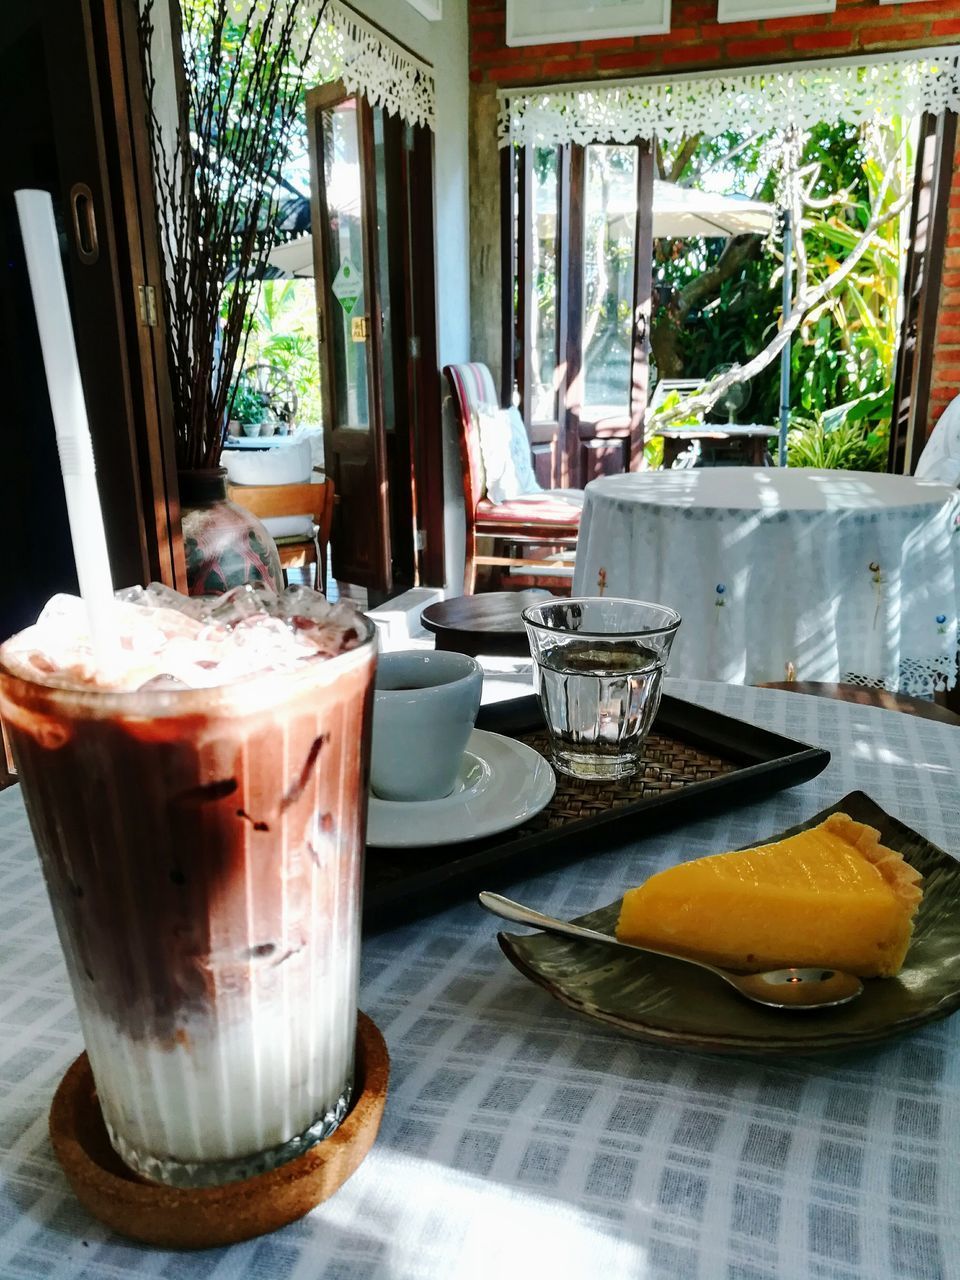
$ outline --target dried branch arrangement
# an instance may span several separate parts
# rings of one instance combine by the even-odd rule
[[[264,14],[256,24],[233,21],[236,5],[227,0],[177,0],[180,59],[174,119],[164,121],[165,88],[157,83],[155,53],[159,46],[154,24],[155,0],[143,0],[138,28],[144,73],[149,138],[158,209],[165,336],[174,408],[177,465],[182,469],[213,467],[218,463],[237,365],[245,348],[248,305],[274,243],[281,210],[275,194],[297,115],[301,107],[310,52],[330,0],[263,0]]]

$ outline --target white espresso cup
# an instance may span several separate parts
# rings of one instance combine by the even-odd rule
[[[371,775],[372,791],[380,798],[395,801],[420,801],[443,798],[453,791],[464,753],[478,713],[482,689],[482,670],[474,658],[448,651],[413,650],[385,653],[379,657],[375,686]]]

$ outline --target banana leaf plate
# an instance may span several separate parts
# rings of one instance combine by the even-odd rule
[[[831,812],[842,811],[879,829],[883,843],[901,852],[924,877],[924,894],[915,923],[914,936],[901,973],[895,978],[866,980],[863,996],[849,1005],[820,1012],[782,1012],[753,1006],[708,974],[689,965],[651,956],[632,957],[610,949],[542,934],[497,934],[501,949],[519,971],[569,1008],[638,1038],[683,1049],[744,1055],[788,1055],[811,1054],[868,1047],[953,1013],[960,1005],[960,862],[887,813],[863,792],[855,792],[800,825],[757,841],[763,843],[786,837],[821,823]],[[620,909],[619,901],[578,918],[577,923],[613,934]]]

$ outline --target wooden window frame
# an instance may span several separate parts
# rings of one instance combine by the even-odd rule
[[[373,105],[361,93],[350,93],[340,81],[310,89],[306,101],[313,200],[315,280],[327,281],[329,215],[320,171],[323,142],[318,129],[318,114],[348,99],[356,100],[359,155],[364,191],[364,254],[369,328],[366,347],[372,466],[377,476],[378,529],[369,560],[378,585],[363,581],[368,566],[352,567],[338,560],[337,537],[333,543],[335,575],[367,586],[370,600],[386,598],[398,590],[423,584],[444,584],[443,484],[441,394],[436,325],[433,183],[434,139],[426,125],[409,126],[383,112],[388,210],[388,261],[385,275],[380,272]],[[341,428],[332,338],[335,311],[328,286],[323,293],[320,347],[321,387],[326,421]],[[382,383],[376,372],[389,364],[394,381],[393,432],[387,432]],[[403,302],[399,309],[394,300],[389,346],[384,339],[381,306],[385,297]],[[326,463],[339,487],[337,451],[331,447]],[[341,500],[334,526],[343,524],[345,506]],[[383,422],[383,432],[373,429],[376,421]]]
[[[586,469],[583,451],[611,449],[619,440],[626,466],[637,470],[642,460],[647,394],[652,278],[652,211],[653,143],[640,138],[629,144],[637,149],[637,214],[634,238],[634,268],[630,367],[623,413],[606,415],[602,421],[583,418],[583,273],[586,147],[569,143],[558,148],[557,267],[557,367],[564,369],[557,381],[556,419],[533,422],[530,305],[533,294],[532,267],[532,148],[511,146],[503,149],[501,163],[502,305],[504,402],[508,402],[516,385],[521,413],[534,451],[552,449],[549,482],[554,488],[575,485]],[[547,477],[543,468],[537,472],[542,483]]]
[[[924,115],[920,125],[910,224],[910,246],[902,288],[903,317],[895,369],[893,405],[887,471],[912,475],[929,435],[928,422],[941,286],[948,230],[951,190],[957,133],[957,114],[948,111],[935,115]]]

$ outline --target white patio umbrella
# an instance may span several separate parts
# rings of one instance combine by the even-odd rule
[[[770,229],[776,214],[774,206],[747,198],[683,188],[665,181],[655,180],[653,198],[653,234],[655,238],[702,237],[706,238],[727,237],[743,234],[766,234]],[[314,275],[312,236],[308,233],[275,248],[268,257],[268,263],[289,278],[308,278]],[[615,199],[608,207],[608,214],[632,212],[626,206],[620,210]]]
[[[661,238],[701,237],[705,238],[728,237],[743,234],[767,234],[774,222],[776,211],[773,205],[739,196],[684,188],[670,182],[655,180],[653,196],[653,237]]]
[[[315,275],[314,268],[312,237],[310,233],[306,233],[294,239],[276,246],[269,254],[267,260],[268,264],[277,269],[283,278],[311,278]]]

